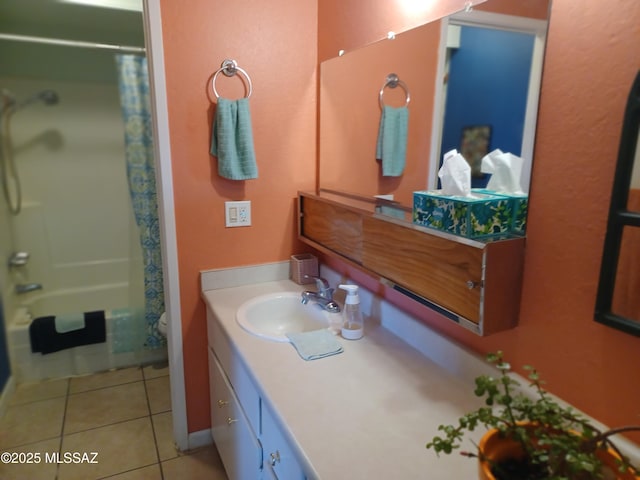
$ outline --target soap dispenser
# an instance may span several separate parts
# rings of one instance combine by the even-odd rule
[[[358,291],[359,287],[356,285],[339,285],[339,288],[348,292],[345,301],[345,305],[343,311],[343,324],[341,330],[341,334],[344,339],[355,340],[360,339],[363,335],[363,319],[360,307],[360,303]]]

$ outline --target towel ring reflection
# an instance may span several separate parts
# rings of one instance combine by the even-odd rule
[[[236,61],[231,59],[225,59],[222,63],[220,68],[214,73],[212,80],[212,88],[216,99],[220,98],[216,88],[216,82],[217,76],[221,73],[228,77],[231,77],[235,75],[239,72],[244,76],[247,82],[248,86],[248,90],[245,98],[249,98],[252,93],[252,83],[250,78],[248,74],[245,70],[238,66]]]
[[[391,73],[386,77],[385,82],[380,90],[379,95],[379,104],[382,109],[385,105],[383,100],[384,90],[386,87],[395,88],[399,86],[405,91],[406,95],[405,107],[409,105],[410,99],[410,93],[408,87],[395,73]]]

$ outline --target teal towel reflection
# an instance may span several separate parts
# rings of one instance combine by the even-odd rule
[[[405,168],[408,128],[408,120],[409,112],[407,107],[394,107],[384,106],[382,110],[377,141],[376,158],[382,162],[382,176],[401,176]]]

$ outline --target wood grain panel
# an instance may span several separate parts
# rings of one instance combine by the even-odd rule
[[[483,256],[483,249],[419,231],[412,228],[372,217],[364,217],[363,266],[394,282],[475,323],[479,323]],[[470,289],[467,282],[472,281],[476,286]]]
[[[525,238],[517,238],[512,240],[487,244],[485,262],[488,267],[485,273],[485,298],[483,326],[483,334],[486,335],[507,329],[515,327],[519,316],[524,259],[524,250]]]
[[[499,240],[475,241],[418,228],[410,224],[376,215],[370,199],[355,199],[347,195],[341,200],[329,196],[301,193],[299,197],[300,220],[299,235],[301,240],[329,255],[338,255],[342,260],[372,276],[389,280],[403,289],[410,297],[414,294],[455,314],[460,325],[482,335],[487,335],[515,327],[519,316],[525,241],[524,237]]]
[[[330,250],[345,256],[358,263],[362,263],[362,246],[363,242],[362,215],[349,209],[313,198],[304,196],[300,198],[301,203],[301,214],[300,235],[318,243]]]

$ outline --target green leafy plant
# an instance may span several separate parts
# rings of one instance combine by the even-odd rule
[[[497,429],[502,436],[518,443],[522,453],[518,458],[505,461],[490,461],[482,451],[460,453],[469,457],[476,457],[490,463],[493,475],[499,480],[587,480],[604,478],[601,459],[598,455],[599,451],[613,450],[620,458],[617,465],[619,472],[625,472],[631,478],[640,475],[640,470],[632,465],[610,440],[612,435],[630,431],[640,431],[640,425],[633,425],[602,431],[595,427],[582,415],[570,407],[559,405],[543,388],[539,373],[532,367],[527,366],[528,377],[536,393],[532,399],[517,388],[521,385],[509,374],[511,367],[503,358],[502,352],[488,354],[487,360],[496,366],[500,374],[496,377],[481,375],[475,379],[475,394],[485,400],[485,405],[459,418],[457,425],[440,425],[439,429],[443,434],[435,437],[425,445],[427,449],[432,449],[438,454],[449,454],[460,448],[465,432],[473,431],[479,426]]]

